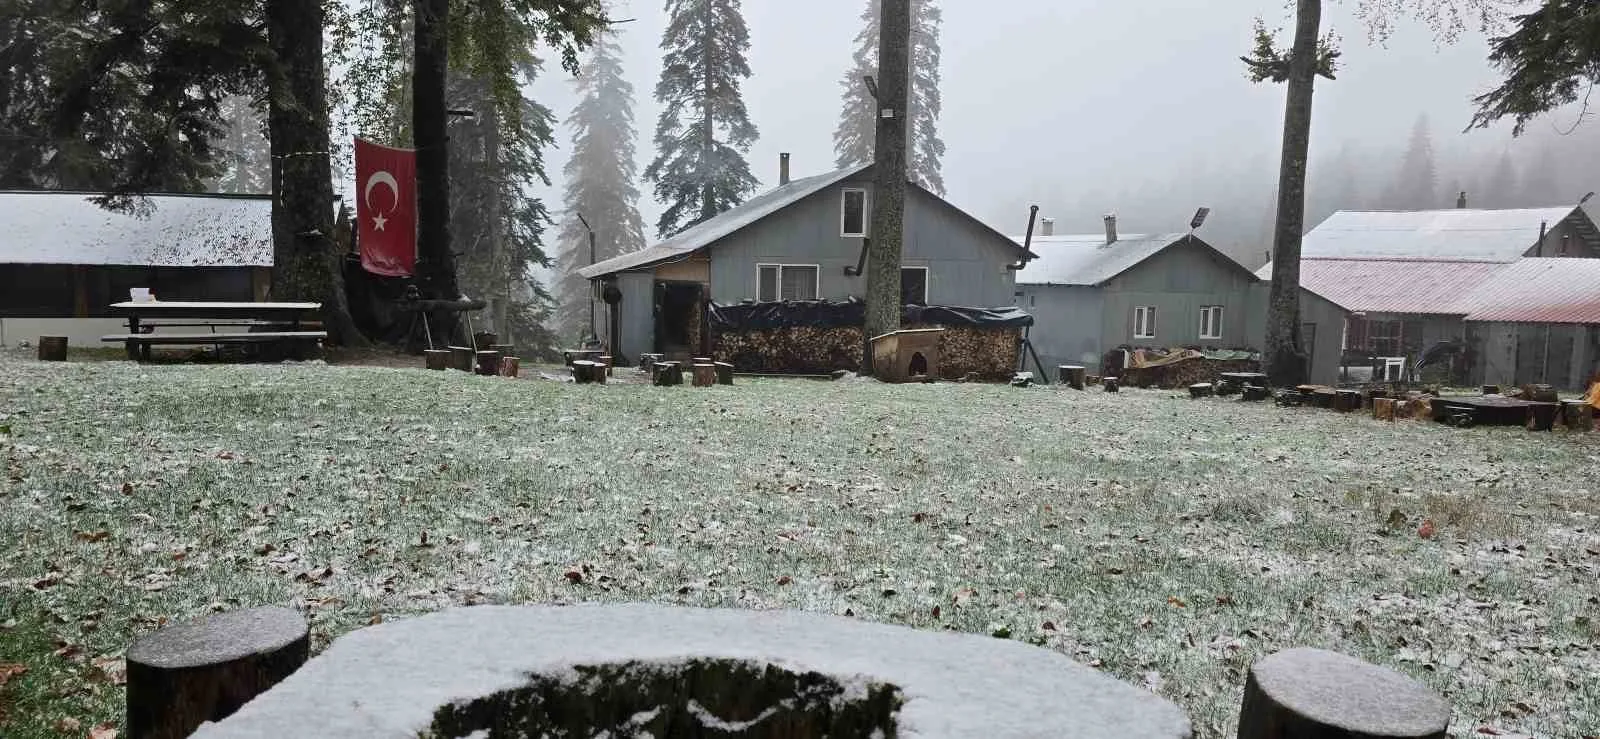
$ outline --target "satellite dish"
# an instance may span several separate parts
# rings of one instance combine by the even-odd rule
[[[1195,230],[1201,227],[1208,216],[1210,212],[1210,208],[1206,207],[1201,207],[1196,212],[1190,224],[1191,231]]]

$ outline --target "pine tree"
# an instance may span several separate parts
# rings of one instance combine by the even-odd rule
[[[1508,150],[1503,151],[1484,186],[1484,199],[1481,207],[1492,208],[1507,208],[1516,207],[1520,202],[1520,187],[1517,168]]]
[[[910,81],[911,98],[908,115],[911,143],[908,166],[911,179],[932,192],[943,195],[945,190],[941,169],[946,147],[938,135],[937,126],[941,112],[940,31],[943,13],[934,0],[913,0]],[[873,159],[876,104],[862,79],[869,75],[877,78],[877,51],[881,0],[869,0],[861,16],[864,26],[855,39],[856,49],[852,56],[853,64],[842,80],[844,106],[834,136],[837,165],[844,168],[870,163]]]
[[[582,215],[595,230],[595,260],[603,260],[645,247],[643,224],[637,205],[634,113],[634,89],[624,76],[620,57],[621,49],[611,34],[597,41],[574,83],[581,99],[565,122],[572,135],[572,154],[563,171],[566,178],[564,211],[559,237],[558,285],[559,307],[555,323],[561,337],[575,339],[589,332],[590,285],[577,271],[590,263],[588,230],[578,216]]]
[[[645,168],[645,179],[653,184],[656,199],[667,205],[657,224],[658,234],[663,238],[715,216],[742,202],[759,185],[744,157],[758,136],[741,95],[741,81],[752,74],[745,55],[750,47],[748,29],[742,17],[740,0],[665,0],[669,19],[660,45],[665,51],[662,71],[654,95],[663,105],[653,141],[659,155]]]
[[[1416,121],[1394,182],[1386,198],[1388,207],[1404,210],[1423,210],[1444,207],[1437,191],[1438,185],[1437,171],[1427,116],[1424,114]]]
[[[264,121],[260,111],[255,108],[248,96],[233,96],[223,102],[221,113],[227,131],[214,145],[221,158],[223,170],[219,177],[212,181],[207,189],[224,193],[261,194],[269,192],[271,183],[270,172],[270,145],[263,130]]]

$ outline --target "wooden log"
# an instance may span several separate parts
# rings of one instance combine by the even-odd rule
[[[486,350],[490,349],[493,345],[498,343],[498,334],[491,332],[478,332],[473,335],[473,343],[476,348]]]
[[[1119,379],[1114,377],[1106,377],[1102,379],[1102,385],[1105,392],[1114,393],[1119,392]]]
[[[578,349],[574,350],[567,350],[563,352],[564,363],[570,367],[575,361],[584,360],[589,360],[591,361],[600,356],[603,352],[599,350]]]
[[[306,621],[296,611],[278,606],[231,611],[163,628],[140,638],[127,650],[126,718],[129,739],[175,739],[188,736],[203,722],[221,720],[298,669],[309,657],[309,631]]]
[[[1552,431],[1555,421],[1561,410],[1558,404],[1551,403],[1528,407],[1527,415],[1526,428],[1531,431]]]
[[[38,360],[43,361],[66,361],[68,337],[62,336],[39,336],[38,341]]]
[[[1214,388],[1212,384],[1208,383],[1197,383],[1189,386],[1189,392],[1192,398],[1196,399],[1213,396]]]
[[[692,386],[696,387],[708,387],[716,384],[716,366],[712,363],[697,363],[693,364]]]
[[[1531,401],[1555,403],[1560,401],[1557,391],[1552,386],[1545,384],[1531,384],[1522,386],[1522,399]]]
[[[1028,387],[1033,385],[1035,381],[1033,372],[1029,371],[1020,371],[1014,373],[1012,378],[1009,384],[1014,387]]]
[[[692,364],[711,364],[715,361],[710,357],[694,357],[690,360]]]
[[[520,358],[513,356],[501,356],[498,374],[503,377],[514,378],[519,377],[520,363]]]
[[[450,366],[455,369],[466,372],[472,372],[474,369],[474,364],[476,360],[475,350],[471,347],[463,346],[450,346],[448,350],[451,356]]]
[[[1393,422],[1396,418],[1396,403],[1395,399],[1384,397],[1373,398],[1372,405],[1372,414],[1374,419]]]
[[[674,386],[682,384],[682,366],[676,361],[661,361],[654,364],[652,370],[652,383],[657,386]]]
[[[501,356],[499,352],[490,350],[481,350],[476,353],[476,371],[478,375],[495,376],[498,372]]]
[[[1058,365],[1058,382],[1077,390],[1084,390],[1088,379],[1085,366],[1079,365]]]
[[[1563,424],[1571,431],[1594,431],[1594,407],[1581,400],[1564,400],[1563,404]]]
[[[639,369],[647,373],[652,372],[654,365],[659,362],[664,361],[666,355],[659,353],[642,353],[639,359]]]
[[[1501,388],[1497,385],[1487,384],[1482,386],[1481,390],[1483,395],[1497,395],[1501,394]]]
[[[452,353],[447,349],[430,350],[424,350],[425,364],[426,368],[430,370],[437,370],[441,371],[446,369],[450,366]]]
[[[1341,412],[1353,412],[1361,409],[1362,405],[1361,392],[1353,390],[1337,390],[1335,397],[1334,410]]]
[[[722,362],[715,362],[716,382],[721,385],[733,385],[734,365],[730,363]]]
[[[600,383],[604,384],[606,379],[605,366],[597,361],[587,360],[577,360],[572,363],[572,371],[575,381],[580,384]]]
[[[613,371],[613,357],[610,355],[601,355],[596,360],[605,366],[607,375],[610,376]]]
[[[1425,686],[1400,673],[1333,652],[1318,649],[1298,648],[1272,654],[1253,665],[1247,677],[1237,733],[1237,739],[1446,739],[1451,708],[1444,699]]]
[[[1264,386],[1258,385],[1245,385],[1242,390],[1241,400],[1246,401],[1263,401],[1268,399],[1271,395],[1270,389]]]

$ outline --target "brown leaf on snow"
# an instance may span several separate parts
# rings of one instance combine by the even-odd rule
[[[1182,599],[1176,596],[1169,596],[1167,600],[1169,604],[1179,608],[1183,608],[1187,607],[1187,603]]]
[[[117,739],[118,731],[113,723],[107,722],[92,727],[88,736],[89,739]]]
[[[784,585],[790,585],[793,581],[790,576],[785,575],[779,577],[775,583],[781,586]]]
[[[127,671],[125,659],[118,657],[103,657],[91,660],[91,664],[94,668],[96,677],[104,680],[114,685],[126,685]]]
[[[912,519],[914,523],[922,523],[927,520],[928,514],[924,512],[920,512],[913,514]]]
[[[941,611],[940,606],[936,605],[932,609],[931,614],[934,619],[939,619],[941,615]]]
[[[383,623],[384,619],[382,613],[374,613],[368,621],[368,625],[375,625]]]
[[[81,730],[81,723],[77,718],[67,717],[58,720],[54,727],[58,733],[64,734],[75,735]]]
[[[583,572],[576,568],[568,570],[564,573],[564,577],[569,581],[573,583],[581,583],[584,578]]]
[[[121,486],[121,493],[124,495],[132,495],[134,492],[134,486],[128,482],[124,482]]]
[[[23,675],[29,670],[28,666],[20,663],[0,663],[0,687],[2,687],[13,678]]]
[[[82,542],[95,543],[109,539],[111,535],[109,531],[103,530],[94,532],[84,531],[79,531],[75,533],[75,539]]]
[[[952,596],[952,603],[959,606],[963,604],[977,594],[975,590],[971,588],[961,588]]]

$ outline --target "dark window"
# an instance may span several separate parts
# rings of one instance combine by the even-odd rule
[[[841,235],[847,237],[861,237],[866,235],[866,225],[867,193],[865,189],[844,189],[842,193],[841,218]]]
[[[928,300],[928,268],[901,268],[901,292],[903,304],[926,305]]]
[[[1368,321],[1369,331],[1369,351],[1378,356],[1398,356],[1403,353],[1402,336],[1403,325],[1401,321],[1380,321]]]
[[[814,300],[818,298],[818,285],[819,267],[812,265],[758,265],[758,301],[763,302],[786,300]]]

